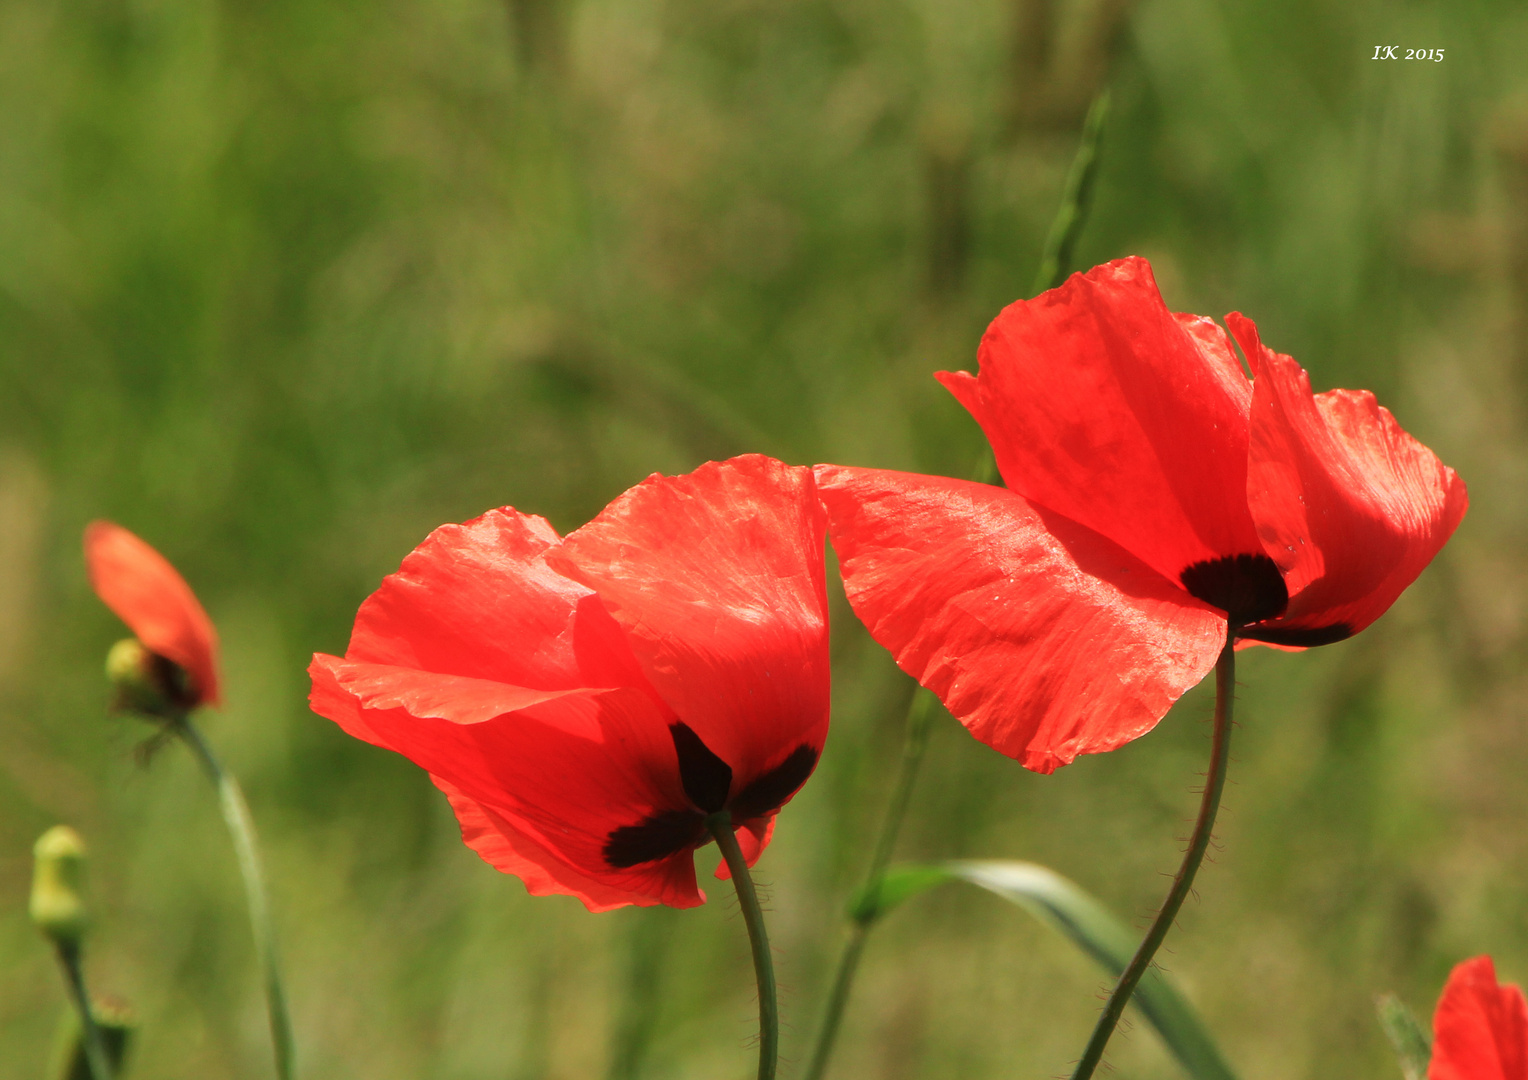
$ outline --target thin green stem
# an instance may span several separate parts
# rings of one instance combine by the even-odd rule
[[[1034,292],[1041,292],[1061,283],[1070,264],[1072,250],[1086,220],[1096,176],[1100,138],[1109,105],[1109,94],[1106,88],[1095,97],[1084,124],[1080,144],[1068,174],[1061,205],[1049,231]],[[927,744],[934,695],[922,688],[915,690],[907,714],[901,768],[866,877],[865,893],[877,887],[891,859]],[[834,977],[814,1050],[802,1080],[821,1080],[826,1073],[870,929],[876,918],[878,905],[871,901],[864,909],[871,913],[855,921]],[[992,451],[985,450],[974,471],[973,481],[992,484],[998,477]]]
[[[1091,207],[1091,194],[1097,177],[1101,134],[1108,113],[1110,98],[1108,88],[1103,88],[1095,97],[1084,122],[1080,144],[1066,178],[1061,205],[1048,233],[1039,268],[1031,292],[1036,295],[1061,284],[1069,271],[1073,250]]]
[[[908,707],[901,764],[898,776],[865,879],[867,891],[878,885],[891,859],[906,813],[919,769],[926,750],[931,719],[933,694],[921,688],[916,688]],[[839,963],[825,1008],[816,1044],[803,1080],[821,1080],[828,1067],[868,934],[875,918],[873,914],[855,921]],[[869,908],[872,912],[879,906],[872,903]]]
[[[760,1018],[760,1051],[758,1080],[773,1080],[777,1070],[779,1038],[779,1021],[776,984],[773,962],[762,912],[749,868],[736,838],[729,812],[724,810],[707,816],[706,825],[721,851],[729,869],[748,931],[757,980]]]
[[[265,989],[278,1080],[294,1080],[294,1043],[281,973],[276,939],[254,823],[237,779],[223,767],[188,716],[180,716],[174,723],[175,730],[191,749],[217,790],[222,814],[233,841],[245,887],[249,914]]]
[[[1072,1076],[1072,1080],[1089,1080],[1100,1062],[1106,1046],[1131,996],[1173,924],[1192,887],[1195,876],[1209,846],[1226,778],[1234,696],[1236,626],[1228,627],[1227,639],[1216,664],[1216,697],[1210,762],[1197,819],[1184,858],[1165,901],[1142,942],[1118,981]]]
[[[113,1072],[103,1035],[95,1018],[84,979],[81,951],[76,943],[58,942],[57,952],[69,991],[80,1018],[84,1052],[93,1080],[113,1080]]]

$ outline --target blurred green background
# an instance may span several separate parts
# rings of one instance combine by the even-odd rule
[[[224,636],[228,707],[204,726],[246,788],[266,842],[306,1078],[563,1080],[748,1076],[755,1006],[744,931],[725,887],[702,910],[587,913],[570,898],[533,899],[462,846],[446,804],[421,772],[307,712],[304,667],[313,650],[342,651],[356,606],[432,527],[508,503],[571,530],[642,476],[740,452],[967,475],[983,447],[978,430],[929,374],[972,364],[985,322],[1029,287],[1088,99],[1106,77],[1115,90],[1095,204],[1076,262],[1146,254],[1175,310],[1248,313],[1324,387],[1368,386],[1469,482],[1474,506],[1453,543],[1383,621],[1354,640],[1303,654],[1245,653],[1236,758],[1217,851],[1166,955],[1246,1079],[1400,1076],[1373,1018],[1373,995],[1393,988],[1426,1016],[1452,963],[1489,950],[1505,979],[1528,981],[1528,696],[1524,548],[1528,526],[1528,12],[1514,0],[1248,3],[1142,0],[13,0],[0,21],[0,1074],[41,1078],[64,997],[50,954],[24,917],[33,839],[63,821],[94,843],[93,985],[131,1000],[143,1022],[132,1075],[169,1080],[270,1077],[265,1021],[235,864],[209,788],[178,745],[139,767],[143,724],[106,717],[101,658],[124,630],[87,589],[77,538],[93,516],[117,519],[163,550],[197,589]],[[833,1075],[845,1077],[1044,1077],[1066,1072],[1096,1014],[1102,979],[1083,957],[993,897],[950,885],[897,911],[872,939]],[[1042,778],[1026,773],[941,716],[898,857],[1027,857],[1057,867],[1143,926],[1176,863],[1206,753],[1209,697],[1201,686],[1149,738]],[[786,812],[764,862],[782,981],[787,1077],[800,1067],[890,783],[909,686],[836,595],[834,728],[818,774]],[[1140,1022],[1110,1052],[1121,1077],[1179,1075]],[[1382,44],[1445,50],[1443,63],[1370,60]]]

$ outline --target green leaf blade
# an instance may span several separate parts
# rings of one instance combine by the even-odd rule
[[[1393,994],[1386,994],[1377,999],[1376,1008],[1380,1022],[1398,1059],[1406,1080],[1425,1080],[1430,1063],[1432,1048],[1430,1036],[1409,1008]]]
[[[1136,935],[1096,899],[1069,880],[1041,865],[1019,861],[983,860],[947,864],[952,874],[1014,903],[1073,942],[1116,978],[1128,963],[1136,948]],[[1131,1002],[1144,1015],[1185,1070],[1195,1080],[1237,1080],[1200,1017],[1169,974],[1154,966],[1146,972]]]
[[[903,865],[889,868],[879,879],[864,886],[852,897],[848,909],[848,916],[852,921],[863,924],[872,923],[908,899],[936,885],[955,879],[956,875],[946,867],[935,865]]]
[[[949,880],[964,880],[1014,904],[1073,943],[1115,978],[1123,971],[1137,947],[1137,935],[1097,900],[1066,878],[1039,864],[1004,860],[973,860],[934,865],[912,865],[891,868],[879,881],[861,890],[850,903],[850,918],[867,925],[917,894]],[[1144,1015],[1192,1080],[1238,1080],[1203,1022],[1171,976],[1155,966],[1146,972],[1131,1002]]]

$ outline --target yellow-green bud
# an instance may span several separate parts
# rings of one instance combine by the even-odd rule
[[[185,712],[192,702],[186,674],[178,665],[150,651],[137,638],[126,638],[113,645],[107,654],[106,673],[114,688],[113,709],[120,712],[134,712],[168,719]]]
[[[34,848],[34,875],[30,903],[31,919],[44,934],[58,944],[78,945],[88,924],[88,914],[82,894],[85,856],[85,845],[78,833],[68,826],[58,825],[41,835]]]

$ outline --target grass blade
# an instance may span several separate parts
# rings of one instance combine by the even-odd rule
[[[1102,904],[1071,881],[1038,864],[1000,859],[893,867],[876,883],[861,890],[850,904],[850,917],[863,924],[874,921],[909,899],[945,881],[964,880],[1013,903],[1075,944],[1113,977],[1122,973],[1137,945],[1136,935]],[[1132,1003],[1143,1014],[1192,1080],[1236,1080],[1236,1076],[1192,1005],[1168,974],[1154,966],[1142,978]]]

